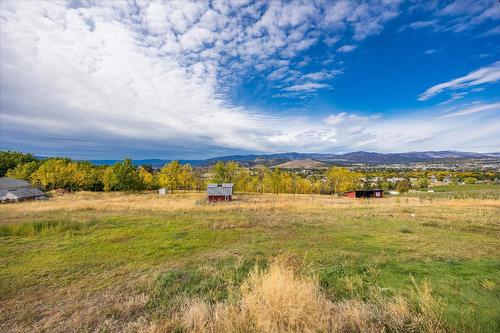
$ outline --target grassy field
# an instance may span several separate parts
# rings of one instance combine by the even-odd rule
[[[500,185],[486,184],[466,184],[464,185],[455,185],[435,186],[428,189],[425,189],[408,193],[407,196],[417,197],[429,199],[441,198],[442,199],[493,199],[500,200]],[[428,190],[434,191],[434,193],[429,193]]]
[[[396,197],[378,200],[348,199],[314,195],[238,195],[232,203],[205,204],[203,194],[181,193],[160,197],[154,194],[78,193],[55,197],[45,202],[27,202],[0,206],[0,332],[125,331],[130,332],[179,331],[217,331],[221,326],[207,328],[207,318],[234,318],[233,322],[252,322],[253,329],[263,331],[301,331],[305,322],[288,318],[287,326],[271,327],[270,311],[248,320],[249,312],[264,308],[266,282],[275,280],[273,287],[287,285],[293,287],[272,291],[275,298],[295,304],[303,297],[301,314],[320,313],[316,309],[330,309],[329,316],[315,320],[313,324],[329,320],[330,329],[344,318],[365,318],[370,310],[371,329],[376,330],[382,317],[396,326],[383,326],[388,331],[398,331],[396,319],[404,316],[396,305],[406,300],[408,309],[432,322],[432,329],[413,319],[403,322],[406,331],[422,331],[499,332],[500,326],[500,202],[496,188],[492,188],[493,197],[470,194],[457,197],[436,192],[423,196]],[[360,331],[367,327],[353,325],[336,331]],[[236,330],[235,326],[224,323],[225,331]],[[432,315],[425,315],[432,304]]]

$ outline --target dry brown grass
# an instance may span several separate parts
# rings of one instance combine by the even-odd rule
[[[34,291],[28,290],[24,291],[19,299],[12,299],[0,303],[0,332],[79,332],[89,332],[93,331],[102,332],[119,332],[136,323],[145,310],[149,295],[139,291],[139,286],[149,279],[146,274],[138,275],[128,280],[112,285],[105,283],[98,286],[100,293],[89,290],[88,286],[92,283],[98,285],[99,281],[90,279],[51,291],[47,293],[43,290]],[[11,309],[12,313],[4,313],[3,309]]]
[[[212,304],[196,299],[188,300],[169,323],[163,322],[145,323],[137,330],[147,332],[161,332],[168,327],[181,326],[185,332],[193,333],[214,332],[259,332],[274,333],[297,332],[388,332],[444,332],[449,331],[441,320],[441,306],[432,295],[428,285],[417,286],[405,297],[399,294],[389,299],[381,297],[375,290],[371,300],[363,301],[355,299],[335,302],[324,296],[315,278],[300,276],[290,267],[282,261],[277,260],[265,271],[256,269],[252,272],[233,301],[219,302]]]
[[[205,194],[190,192],[185,193],[181,192],[165,196],[160,196],[155,193],[130,194],[120,193],[84,192],[77,192],[53,197],[47,201],[31,201],[0,206],[1,223],[9,223],[21,219],[25,216],[61,211],[69,212],[90,211],[102,214],[124,213],[133,214],[141,214],[145,212],[171,212],[184,211],[189,212],[200,211],[213,212],[233,210],[272,210],[303,211],[322,211],[334,209],[348,209],[355,214],[361,213],[366,215],[366,211],[359,211],[353,208],[364,208],[392,214],[398,211],[409,217],[413,212],[429,213],[428,208],[437,208],[445,214],[447,207],[458,209],[472,207],[481,207],[485,209],[500,209],[500,200],[461,199],[453,200],[447,199],[430,201],[418,198],[393,197],[380,200],[364,200],[322,195],[298,195],[284,194],[276,195],[270,194],[236,195],[234,201],[228,202],[209,204],[204,201]],[[433,215],[437,212],[432,210]]]

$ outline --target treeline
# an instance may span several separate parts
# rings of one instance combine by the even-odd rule
[[[439,181],[449,177],[454,182],[463,182],[472,184],[481,179],[498,179],[498,173],[454,172],[429,172],[397,173],[402,178],[396,182],[388,182],[388,176],[395,176],[395,173],[371,172],[360,173],[340,167],[333,167],[321,173],[308,173],[258,166],[249,169],[235,162],[218,162],[210,168],[194,168],[188,164],[181,165],[178,161],[173,161],[156,170],[149,166],[136,166],[128,159],[109,166],[98,166],[86,161],[75,161],[65,158],[38,159],[32,155],[15,152],[0,152],[0,176],[8,176],[29,181],[35,186],[45,190],[63,189],[71,191],[85,190],[90,191],[132,191],[155,190],[159,188],[167,188],[170,192],[191,190],[204,191],[208,182],[221,183],[235,183],[235,192],[268,193],[312,193],[323,194],[340,193],[355,189],[371,189],[396,190],[403,194],[412,188],[427,188],[430,184],[429,178],[432,173]]]
[[[23,154],[16,152],[0,152],[1,175],[30,181],[33,185],[45,190],[63,189],[71,191],[85,190],[90,191],[131,191],[154,190],[160,188],[167,188],[170,192],[193,190],[200,191],[204,190],[208,182],[223,183],[235,183],[235,192],[272,193],[319,193],[323,194],[336,193],[341,193],[361,186],[362,174],[350,171],[345,168],[333,167],[327,171],[324,176],[302,176],[276,168],[272,169],[265,166],[259,166],[250,170],[234,162],[218,162],[209,169],[194,169],[188,164],[183,165],[176,161],[172,161],[156,171],[147,166],[134,166],[131,160],[127,159],[110,166],[97,166],[89,162],[73,161],[66,158],[52,158],[40,160],[29,154]]]
[[[201,190],[204,186],[204,181],[201,175],[195,173],[189,164],[183,165],[176,161],[170,162],[156,172],[150,166],[134,166],[131,160],[127,159],[110,166],[97,166],[87,161],[75,161],[65,158],[50,158],[42,160],[21,161],[14,167],[7,170],[5,174],[6,176],[29,181],[35,186],[45,190],[63,189],[71,191],[85,190],[90,191],[132,191],[153,190],[164,187],[172,191],[181,190]]]
[[[212,177],[212,181],[218,183],[235,183],[235,191],[240,192],[265,193],[292,193],[303,194],[316,193],[321,194],[342,193],[348,190],[357,188],[360,184],[362,176],[360,173],[352,172],[345,168],[333,167],[328,170],[325,176],[311,176],[307,177],[292,173],[279,168],[270,168],[266,166],[260,166],[250,169],[241,166],[237,163],[232,161],[225,163],[220,161],[215,164],[211,171]]]
[[[373,178],[378,177],[382,178],[399,177],[408,179],[413,178],[419,179],[428,178],[435,176],[438,181],[442,181],[447,178],[451,179],[451,181],[457,183],[463,182],[468,178],[474,178],[480,181],[494,181],[500,178],[500,172],[498,171],[485,170],[465,171],[443,170],[406,170],[408,169],[400,170],[394,170],[381,169],[377,170],[366,170],[362,173],[368,178]]]

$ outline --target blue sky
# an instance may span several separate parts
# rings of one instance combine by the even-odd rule
[[[428,150],[500,151],[500,3],[494,0],[486,1],[459,0],[453,1],[196,1],[1,1],[0,6],[0,149],[14,149],[50,156],[62,155],[78,158],[204,158],[236,153],[313,152],[335,153],[362,150],[385,152]]]

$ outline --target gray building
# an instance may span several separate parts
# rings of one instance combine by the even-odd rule
[[[212,202],[219,201],[231,201],[232,199],[233,190],[234,184],[230,183],[225,183],[221,184],[208,184],[207,189],[207,197],[208,201]]]
[[[8,177],[0,177],[0,203],[11,202],[15,202],[27,200],[41,200],[46,199],[45,194],[37,188],[33,188],[30,183],[23,180],[16,179]]]

